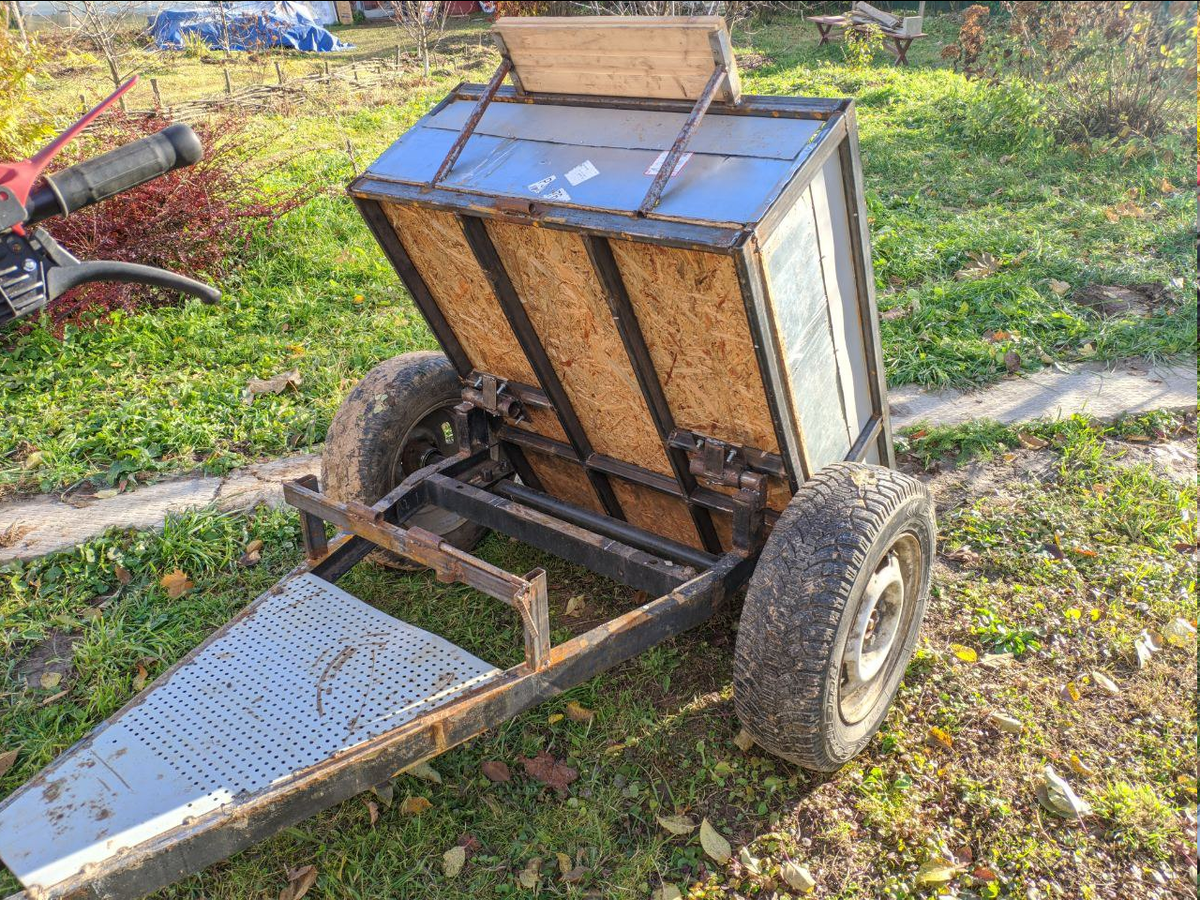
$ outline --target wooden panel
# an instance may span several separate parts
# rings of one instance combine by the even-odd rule
[[[613,239],[611,245],[677,426],[709,437],[775,453],[779,452],[733,259],[715,254]]]
[[[490,284],[475,260],[456,217],[451,213],[401,204],[383,203],[383,208],[398,237],[460,342],[471,364],[480,371],[535,387],[539,384],[504,315]]]
[[[486,227],[503,264],[560,379],[576,413],[596,452],[666,474],[672,471],[638,385],[610,311],[580,236],[569,232],[489,220]]]
[[[625,481],[619,478],[611,478],[611,484],[628,522],[647,531],[702,549],[704,549],[686,506],[681,500],[650,488]]]
[[[525,419],[519,423],[512,423],[516,428],[532,432],[563,443],[569,443],[555,411],[536,408],[526,407]]]
[[[720,96],[734,103],[740,95],[740,85],[726,25],[720,16],[596,16],[592,17],[501,17],[492,28],[501,49],[507,52],[514,65],[522,90],[538,92],[697,100],[719,59],[730,73]]]
[[[546,493],[594,512],[605,513],[593,491],[582,466],[529,448],[523,448],[526,458],[530,466],[541,482]]]

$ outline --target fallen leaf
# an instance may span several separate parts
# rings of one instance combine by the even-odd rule
[[[442,866],[444,876],[448,878],[455,878],[462,870],[466,861],[466,849],[462,846],[455,846],[448,850],[443,855],[443,861]]]
[[[584,707],[576,701],[570,701],[566,707],[566,715],[570,720],[580,723],[589,723],[594,719],[595,715],[594,711]]]
[[[569,617],[575,617],[581,615],[585,606],[585,601],[583,595],[577,595],[571,597],[567,600],[563,615]]]
[[[27,455],[22,465],[25,470],[32,470],[38,468],[44,461],[44,454],[40,451],[33,451]]]
[[[1050,445],[1048,441],[1038,436],[1028,432],[1018,432],[1018,440],[1022,447],[1033,450],[1040,450],[1045,448]]]
[[[973,663],[978,660],[978,653],[972,648],[958,644],[951,644],[950,648],[956,658],[964,662]]]
[[[1161,649],[1161,644],[1152,633],[1147,630],[1143,630],[1137,639],[1135,639],[1134,644],[1138,667],[1143,668],[1149,663],[1152,654]]]
[[[1163,636],[1167,644],[1179,647],[1187,646],[1196,636],[1196,628],[1187,620],[1181,617],[1174,617],[1163,629]]]
[[[1051,765],[1047,765],[1043,773],[1043,778],[1037,789],[1037,795],[1040,803],[1050,812],[1064,818],[1078,818],[1091,812],[1090,805],[1076,794],[1069,784],[1056,773]]]
[[[972,877],[981,882],[992,882],[998,880],[998,875],[994,870],[986,866],[978,866],[971,873]]]
[[[244,567],[251,567],[257,565],[261,559],[261,551],[264,546],[264,542],[260,539],[253,539],[246,547],[245,551],[239,559],[238,564]]]
[[[394,798],[394,787],[390,781],[374,786],[371,790],[383,804],[385,808],[390,808]]]
[[[697,828],[693,819],[683,815],[670,815],[666,816],[656,816],[656,820],[660,826],[674,835],[680,836],[689,834]]]
[[[707,818],[704,818],[700,826],[699,836],[701,845],[705,853],[717,863],[723,865],[729,861],[732,855],[730,843],[715,830]]]
[[[1102,672],[1096,671],[1092,671],[1091,676],[1094,683],[1102,690],[1111,696],[1119,696],[1121,692],[1120,687],[1108,676]]]
[[[986,252],[968,252],[967,256],[972,260],[955,274],[956,280],[964,280],[975,279],[989,276],[997,272],[1000,266],[999,260],[991,254]]]
[[[111,499],[117,496],[121,492],[113,487],[108,489],[102,489],[98,491],[93,495],[94,499],[103,500]]]
[[[953,862],[939,858],[934,858],[923,863],[916,874],[915,883],[919,885],[939,885],[948,883],[964,871],[961,866]]]
[[[561,879],[564,883],[573,884],[580,882],[587,873],[587,868],[583,866],[576,866],[561,875]]]
[[[1011,332],[1004,330],[998,330],[985,332],[984,339],[992,343],[998,343],[1010,340],[1014,336]]]
[[[739,852],[739,861],[749,874],[758,876],[757,875],[761,874],[760,860],[752,855],[748,847],[743,847]]]
[[[1002,732],[1010,734],[1019,734],[1023,732],[1024,728],[1024,724],[1017,718],[998,712],[992,712],[989,716],[989,720]]]
[[[953,748],[953,738],[947,731],[937,726],[934,726],[929,729],[928,735],[930,742],[949,750]]]
[[[518,880],[521,885],[528,890],[532,890],[537,887],[539,880],[539,875],[542,862],[541,857],[535,857],[530,859],[523,870],[518,876]]]
[[[1177,189],[1172,183],[1165,178],[1160,181],[1159,188],[1162,193],[1167,194],[1175,192]]]
[[[1089,357],[1095,354],[1095,346],[1090,342],[1084,343],[1086,344],[1081,345],[1078,351],[1079,355],[1083,357]]]
[[[1008,667],[1014,665],[1016,661],[1014,655],[1010,653],[988,654],[984,654],[980,661],[980,665],[992,669],[996,669]]]
[[[62,672],[53,671],[55,672],[43,672],[40,677],[39,683],[42,688],[49,690],[56,688],[61,683],[63,675]]]
[[[578,777],[578,771],[558,761],[545,751],[541,751],[534,758],[522,758],[521,762],[527,774],[531,777],[551,787],[559,794],[565,794],[568,785],[575,781]]]
[[[4,775],[13,764],[17,758],[19,751],[14,749],[0,754],[0,778]]]
[[[893,321],[903,318],[909,314],[912,309],[907,305],[901,305],[881,312],[880,317],[882,321]]]
[[[245,399],[245,403],[252,403],[257,396],[267,394],[278,394],[288,388],[298,389],[302,382],[302,378],[299,370],[291,370],[266,379],[251,378],[247,383]]]
[[[1060,692],[1062,699],[1071,703],[1076,703],[1080,701],[1081,697],[1081,693],[1077,685],[1074,681],[1068,681],[1063,687]]]
[[[440,774],[432,768],[428,761],[422,761],[401,771],[404,774],[411,775],[420,779],[437,784],[442,784],[443,780]]]
[[[405,798],[400,807],[400,812],[406,815],[419,815],[432,807],[432,803],[427,798],[419,796]]]
[[[500,761],[491,760],[483,762],[480,767],[482,774],[492,782],[509,782],[511,779],[511,773],[509,768],[504,762]]]
[[[148,679],[148,671],[142,663],[137,663],[137,673],[132,682],[133,691],[141,691],[145,686]]]
[[[122,585],[128,585],[132,580],[132,575],[125,567],[117,563],[114,567],[114,574],[118,581]]]
[[[1006,370],[1010,374],[1014,374],[1020,370],[1022,362],[1020,354],[1016,351],[1011,349],[1004,354],[1003,360]]]
[[[680,890],[676,885],[668,883],[663,883],[659,888],[655,890],[651,896],[651,900],[682,900],[682,894]]]
[[[1082,777],[1089,778],[1095,777],[1098,773],[1096,769],[1088,765],[1075,753],[1071,753],[1068,761],[1072,770]]]
[[[741,729],[732,741],[736,747],[744,752],[749,752],[755,744],[753,737],[744,729]]]
[[[194,583],[190,579],[181,569],[176,568],[162,577],[158,583],[165,589],[170,599],[176,599],[182,596],[194,587]]]
[[[279,894],[279,900],[299,900],[307,894],[317,880],[317,871],[314,865],[308,865],[290,871],[288,875],[289,883]]]
[[[556,724],[564,719],[566,717],[560,713],[551,713],[547,718],[547,722],[550,726]]]
[[[780,868],[780,876],[792,889],[802,893],[812,892],[816,885],[816,880],[807,868],[793,861],[787,861]]]
[[[379,805],[373,801],[367,800],[366,805],[368,811],[370,824],[373,828],[378,821],[380,815],[379,810]]]
[[[559,866],[560,874],[564,875],[573,868],[573,863],[570,856],[568,854],[561,852],[556,852],[556,858]]]
[[[1056,279],[1049,279],[1048,284],[1049,287],[1052,292],[1059,296],[1063,296],[1071,289],[1071,285],[1067,282]]]
[[[1112,223],[1116,223],[1122,218],[1128,217],[1139,219],[1144,218],[1148,215],[1145,210],[1131,200],[1127,200],[1110,208],[1105,209],[1105,215],[1108,221]]]

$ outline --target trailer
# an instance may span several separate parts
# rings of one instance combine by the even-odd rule
[[[832,772],[865,747],[883,720],[914,648],[928,592],[936,534],[931,501],[923,485],[895,470],[853,101],[742,95],[726,27],[720,17],[499,19],[493,29],[502,62],[489,83],[458,86],[350,185],[348,192],[442,348],[383,361],[348,396],[329,429],[321,475],[285,485],[285,499],[300,512],[305,561],[0,806],[0,857],[34,897],[133,897],[155,890],[441,753],[715,615],[745,589],[733,662],[735,709],[746,731],[766,750],[809,769]],[[524,662],[504,670],[429,632],[378,611],[336,585],[353,566],[422,566],[510,607],[524,627]],[[545,571],[511,574],[470,553],[491,529],[646,593],[642,603],[565,642],[552,644]]]

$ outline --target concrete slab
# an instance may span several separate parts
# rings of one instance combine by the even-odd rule
[[[1045,419],[1061,419],[1079,412],[1104,421],[1123,415],[1158,410],[1197,409],[1197,366],[1195,358],[1152,365],[1138,360],[1115,363],[1086,363],[1060,371],[1049,368],[1032,375],[1013,377],[977,392],[950,390],[930,392],[908,385],[889,391],[893,429],[924,423],[932,426],[953,425],[977,419],[990,419],[1007,424]]]

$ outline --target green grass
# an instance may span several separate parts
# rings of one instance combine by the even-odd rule
[[[931,20],[934,37],[917,45],[912,68],[847,66],[838,45],[816,48],[810,27],[783,18],[736,38],[747,92],[857,97],[880,307],[908,311],[883,323],[884,350],[890,383],[977,385],[1003,377],[1007,351],[1016,350],[1026,371],[1057,361],[1195,352],[1194,201],[1188,189],[1163,193],[1162,184],[1188,185],[1194,161],[1190,132],[1114,147],[1053,144],[1038,117],[1041,103],[1028,87],[974,83],[940,66],[937,50],[954,35],[943,19]],[[0,491],[62,489],[89,477],[97,486],[197,467],[219,472],[252,459],[318,445],[342,395],[376,361],[435,343],[340,187],[354,175],[347,144],[362,167],[462,78],[484,79],[494,58],[480,47],[481,23],[467,21],[448,37],[431,81],[408,73],[398,83],[329,96],[257,120],[290,161],[270,178],[281,190],[297,180],[330,186],[332,190],[283,220],[272,234],[258,238],[225,284],[221,308],[165,308],[104,322],[56,341],[41,327],[0,342]],[[1073,285],[1163,282],[1177,300],[1148,318],[1099,319],[1049,289],[1051,278]],[[148,54],[162,85],[214,94],[220,67],[179,54]],[[50,108],[73,113],[79,90],[104,91],[104,71],[74,59],[70,76],[39,83],[39,98]],[[305,381],[298,392],[243,403],[245,381],[299,367]],[[346,57],[385,54],[398,40],[395,28],[352,28],[344,36],[360,46]],[[973,252],[991,254],[1001,263],[996,273],[974,280],[955,280]],[[1109,222],[1104,212],[1131,197],[1148,215]],[[241,74],[270,67],[279,53],[233,63]]]
[[[542,858],[541,896],[647,897],[664,880],[707,897],[768,895],[779,866],[790,857],[811,868],[825,898],[914,898],[932,895],[915,881],[923,862],[965,848],[1000,881],[955,880],[963,895],[1021,897],[1054,881],[1090,897],[1138,872],[1189,888],[1177,848],[1189,840],[1183,812],[1196,806],[1195,645],[1167,647],[1138,669],[1131,645],[1139,633],[1197,613],[1193,562],[1175,546],[1195,544],[1196,490],[1120,459],[1099,428],[1077,425],[1044,452],[1050,476],[1029,484],[1010,477],[1002,490],[964,496],[940,518],[942,557],[921,644],[884,730],[861,757],[831,778],[814,778],[757,750],[737,750],[729,671],[736,611],[627,663],[433,761],[442,785],[399,775],[392,803],[372,826],[367,796],[352,799],[161,893],[162,897],[276,897],[290,868],[311,864],[320,872],[313,897],[529,897],[516,880],[531,858]],[[6,794],[134,695],[139,663],[153,678],[299,559],[297,519],[287,511],[262,511],[248,517],[202,512],[171,520],[161,534],[114,532],[75,550],[0,571],[2,750],[19,749],[18,761],[0,782]],[[432,630],[502,666],[520,658],[520,631],[512,611],[471,591],[421,575],[360,567],[341,584],[385,611]],[[547,566],[555,642],[630,607],[630,591],[494,535],[480,549],[481,556],[514,572]],[[655,815],[676,812],[710,820],[734,845],[761,860],[760,875],[707,861],[695,837],[674,838],[655,824]],[[52,632],[75,637],[73,670],[54,688],[28,687],[15,673]],[[1081,827],[1046,815],[1034,797],[1037,776],[1050,763],[1096,810]],[[543,750],[579,769],[580,778],[561,799],[520,774],[518,758]],[[456,880],[440,874],[443,852],[468,835],[479,847]],[[1013,652],[1016,662],[996,669],[958,659],[953,644],[983,653]],[[195,589],[172,601],[157,582],[176,567],[194,579]],[[508,784],[491,784],[479,772],[486,760],[504,760],[518,772]],[[1023,720],[1023,735],[1002,735],[986,722],[993,709]],[[247,570],[236,562],[250,539],[264,540],[263,563]],[[560,880],[557,852],[586,869],[576,885]],[[590,724],[557,718],[573,700],[596,712]],[[1098,669],[1120,684],[1121,695],[1110,699],[1089,682]],[[417,817],[399,807],[409,796],[424,796],[433,806]],[[581,618],[562,616],[567,599],[580,594],[588,603]],[[934,726],[951,736],[949,751],[928,740]],[[1086,778],[1071,771],[1072,753],[1096,773]],[[1083,692],[1073,703],[1060,694],[1070,680]],[[0,872],[0,893],[17,886]]]

